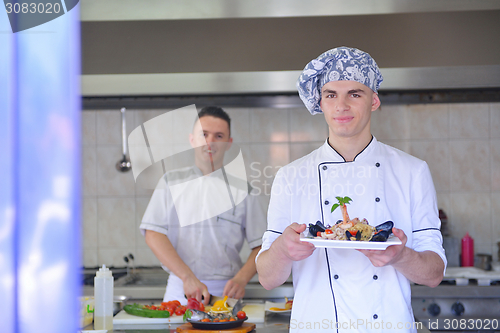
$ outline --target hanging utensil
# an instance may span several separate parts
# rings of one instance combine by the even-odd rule
[[[122,151],[123,155],[122,160],[118,161],[116,165],[117,170],[121,171],[122,172],[126,172],[130,170],[131,168],[131,163],[127,156],[126,132],[126,121],[125,114],[126,108],[123,108],[119,111],[121,111],[122,123]]]

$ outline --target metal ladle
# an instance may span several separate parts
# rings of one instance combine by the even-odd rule
[[[117,170],[121,171],[122,172],[126,172],[130,170],[131,168],[131,163],[127,156],[126,132],[126,121],[125,114],[126,108],[123,108],[119,111],[121,111],[122,123],[122,149],[123,157],[116,165]]]

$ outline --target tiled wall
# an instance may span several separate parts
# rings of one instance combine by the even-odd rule
[[[491,253],[497,261],[497,243],[500,239],[500,224],[497,219],[500,213],[500,103],[468,104],[388,105],[374,112],[372,118],[372,131],[378,140],[391,145],[427,161],[433,177],[438,195],[439,206],[447,213],[452,237],[462,238],[467,230],[475,240],[475,252]],[[146,244],[138,228],[152,191],[138,186],[134,181],[132,172],[122,173],[116,170],[115,165],[121,158],[121,116],[119,110],[83,111],[83,263],[85,267],[95,267],[104,264],[117,267],[125,267],[123,257],[131,252],[135,256],[135,266],[157,266],[158,262]],[[278,168],[308,153],[322,144],[328,135],[327,126],[322,115],[310,116],[306,109],[226,108],[232,119],[232,132],[234,140],[241,147],[247,166],[247,174],[252,185],[260,190],[263,208],[267,207],[272,180]],[[140,124],[169,110],[127,110],[127,129],[128,133]],[[248,253],[248,248],[243,248],[242,258]]]

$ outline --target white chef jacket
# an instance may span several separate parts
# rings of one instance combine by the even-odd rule
[[[202,177],[221,177],[220,173],[215,172],[204,176],[198,167],[194,166],[166,173],[159,182],[152,196],[139,228],[144,236],[146,230],[151,230],[167,235],[170,241],[182,259],[199,279],[206,282],[211,293],[209,281],[222,280],[216,283],[217,289],[238,272],[243,265],[239,253],[246,238],[250,248],[254,248],[262,244],[262,236],[266,228],[265,215],[256,197],[246,183],[238,188],[229,186],[235,202],[241,202],[233,208],[216,216],[194,224],[180,226],[177,209],[198,210],[202,208],[203,198],[195,205],[188,205],[184,207],[174,206],[170,186]],[[220,296],[219,291],[215,291],[213,295]],[[161,266],[168,272],[166,266]],[[172,282],[181,280],[177,278]]]
[[[408,237],[407,246],[417,251],[431,250],[437,253],[447,266],[442,242],[435,190],[427,164],[419,159],[379,142],[373,137],[369,145],[350,162],[346,162],[326,141],[324,145],[306,156],[280,169],[273,184],[268,214],[268,230],[264,233],[261,252],[267,250],[284,229],[293,222],[310,224],[320,221],[326,225],[332,225],[342,218],[341,210],[337,209],[332,213],[331,208],[336,202],[335,196],[349,196],[353,201],[346,207],[350,218],[366,218],[372,226],[391,220],[397,228],[402,229]],[[391,266],[376,267],[359,251],[347,249],[317,248],[311,256],[304,260],[293,262],[292,271],[295,293],[289,332],[386,332],[394,330],[400,332],[416,332],[411,305],[411,293],[409,280]]]

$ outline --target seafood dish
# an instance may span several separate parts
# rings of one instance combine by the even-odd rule
[[[335,240],[358,241],[385,242],[392,233],[392,229],[395,224],[391,221],[387,221],[379,225],[374,227],[368,224],[368,220],[364,219],[360,222],[357,218],[350,221],[350,223],[345,224],[340,222],[331,227],[329,226],[325,226],[319,221],[314,224],[309,224],[309,232],[311,236],[318,238]]]
[[[394,225],[393,221],[388,221],[376,226],[371,226],[365,218],[361,220],[358,218],[350,219],[348,214],[346,205],[353,201],[348,197],[335,197],[339,201],[332,206],[331,212],[340,207],[343,219],[338,221],[332,226],[325,226],[319,220],[315,224],[309,223],[309,232],[313,237],[334,240],[361,241],[383,242],[387,241],[392,232]]]
[[[192,324],[194,328],[207,329],[227,329],[241,326],[244,321],[248,318],[245,312],[241,310],[244,305],[241,299],[232,307],[227,306],[227,296],[225,296],[223,300],[217,300],[208,312],[195,309],[191,309],[187,310],[184,319]]]

